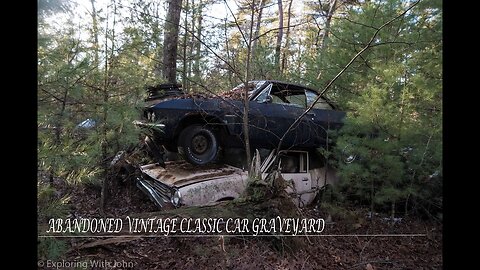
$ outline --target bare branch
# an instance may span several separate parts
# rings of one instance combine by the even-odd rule
[[[410,46],[414,44],[409,42],[395,41],[388,41],[386,42],[382,42],[376,43],[371,45],[370,48],[382,45],[395,44],[401,44]]]
[[[237,26],[237,28],[240,32],[245,43],[245,44],[249,44],[248,43],[247,39],[240,26],[236,18],[236,17],[228,4],[226,0],[224,0],[224,2],[233,18],[236,26]]]
[[[186,28],[182,24],[178,24],[178,26],[187,32],[193,37],[201,43],[206,48],[219,59],[227,65],[232,70],[234,74],[240,78],[243,81],[242,77],[239,74],[235,68],[227,61],[223,58],[217,53],[199,37],[192,31]],[[144,12],[128,6],[123,6],[122,4],[118,4],[119,6],[124,7],[137,12],[143,15],[147,16],[161,20],[165,22],[170,22],[165,19],[151,14],[149,14]]]
[[[358,22],[352,20],[347,17],[339,17],[339,19],[343,19],[351,23],[362,26],[376,30],[378,30],[378,28],[374,27],[375,26],[365,24]]]
[[[288,27],[279,27],[270,29],[256,37],[255,37],[251,40],[254,41],[268,34],[273,31],[282,30],[280,29],[294,28],[294,27],[302,25],[306,23],[307,22],[303,22],[301,23],[297,23],[299,24],[292,25]]]
[[[62,103],[65,101],[59,97],[58,97],[54,94],[42,88],[38,88],[43,92],[44,92],[56,100]]]

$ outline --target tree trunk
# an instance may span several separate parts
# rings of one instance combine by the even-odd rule
[[[274,64],[276,68],[280,71],[281,67],[280,66],[280,60],[281,46],[283,35],[283,7],[282,0],[277,0],[279,13],[278,18],[279,18],[277,39],[276,42]]]
[[[395,217],[395,210],[396,204],[394,200],[392,203],[391,201],[391,215],[392,223]]]
[[[114,0],[113,5],[114,10],[113,12],[113,16],[112,34],[110,38],[111,48],[110,55],[108,55],[108,16],[107,19],[107,25],[105,33],[105,51],[104,74],[103,97],[103,102],[102,123],[101,128],[102,136],[101,143],[102,161],[103,171],[104,175],[102,183],[100,203],[100,212],[102,216],[106,216],[105,209],[107,195],[107,185],[109,177],[109,165],[107,161],[108,157],[108,117],[109,113],[108,109],[109,105],[109,88],[111,84],[110,70],[113,66],[115,62],[113,61],[114,57],[115,49],[115,34],[116,22],[117,8],[116,1]]]
[[[108,145],[107,136],[108,130],[107,126],[108,112],[108,101],[109,71],[108,64],[109,66],[108,57],[108,24],[105,33],[105,50],[104,75],[104,82],[102,94],[103,96],[103,104],[101,132],[102,136],[101,141],[102,164],[101,165],[103,168],[103,178],[101,190],[100,207],[100,213],[102,216],[106,216],[105,209],[105,204],[107,193],[108,171],[108,167],[106,161],[108,155],[108,151],[107,147]]]
[[[195,81],[195,82],[199,82],[201,79],[200,69],[201,53],[201,44],[199,40],[195,40],[195,60],[193,68],[193,73]],[[196,34],[198,38],[201,38],[202,27],[203,15],[203,5],[202,0],[200,0],[199,5],[198,3],[197,23],[197,30]]]
[[[61,148],[61,132],[63,128],[63,118],[65,113],[66,107],[66,103],[69,91],[69,88],[67,87],[64,92],[61,109],[57,117],[55,117],[55,126],[54,130],[55,136],[54,142],[55,148],[56,151],[60,146]],[[55,158],[53,162],[49,171],[49,183],[52,184],[54,183],[55,171],[57,167],[57,159]]]
[[[226,17],[224,20],[224,31],[225,45],[225,49],[227,58],[226,60],[234,65],[235,65],[235,63],[230,54],[229,40],[228,35],[228,21]],[[228,82],[230,87],[236,86],[235,85],[235,83],[233,79],[233,70],[227,66],[228,67],[227,72]]]
[[[285,69],[288,56],[289,46],[290,29],[291,21],[291,11],[293,0],[290,0],[289,7],[288,5],[287,17],[288,15],[287,22],[286,36],[285,39],[286,39],[285,46],[283,52],[281,68],[282,75],[283,74]]]
[[[98,27],[97,14],[95,6],[95,0],[91,0],[92,11],[91,16],[92,16],[92,20],[93,34],[92,35],[94,40],[94,44],[95,57],[94,62],[95,60],[95,66],[98,67],[99,65],[99,50],[98,31]]]
[[[251,153],[249,137],[249,119],[248,115],[249,109],[249,99],[248,92],[249,88],[250,72],[250,68],[251,54],[253,35],[253,30],[255,10],[255,0],[252,0],[251,10],[251,14],[248,39],[247,50],[247,57],[245,73],[244,82],[244,102],[243,121],[243,125],[245,145],[247,164],[247,168],[250,168],[251,157]]]
[[[255,39],[253,42],[251,51],[252,57],[256,58],[255,57],[255,53],[259,39],[257,39],[258,35],[259,35],[261,23],[263,12],[263,10],[266,0],[261,0],[257,17],[256,25],[255,30],[253,37]]]
[[[166,20],[165,25],[164,40],[162,66],[162,76],[165,81],[169,83],[176,83],[176,70],[177,52],[178,38],[180,17],[182,2],[182,0],[168,0],[168,8]]]
[[[328,41],[330,29],[331,22],[334,12],[335,14],[336,8],[337,0],[331,0],[329,9],[327,14],[324,31],[318,50],[320,53],[320,62],[322,62],[322,60],[326,46]],[[322,72],[320,71],[317,77],[317,80],[320,79]]]
[[[189,0],[186,0],[185,9],[184,27],[185,31],[183,39],[183,52],[182,56],[183,60],[182,71],[182,82],[183,88],[187,93],[189,89],[188,82],[187,77],[188,79],[188,71],[187,66],[188,68],[188,63],[187,59],[189,58],[187,54],[188,38],[188,33],[189,35],[188,28],[188,22],[189,4]]]
[[[331,23],[332,18],[336,10],[336,8],[337,0],[331,0],[329,10],[327,14],[326,22],[325,23],[324,34],[321,41],[319,50],[323,50],[325,48],[326,44],[328,41]]]
[[[192,73],[193,67],[193,60],[194,45],[198,40],[195,38],[196,34],[195,36],[196,21],[195,21],[197,10],[195,6],[195,0],[192,0],[191,4],[191,8],[192,10],[190,19],[191,25],[190,31],[191,35],[190,44],[188,55],[188,78],[192,78],[193,76],[193,71]],[[195,86],[193,84],[189,82],[189,91],[194,91],[190,88],[192,88]]]

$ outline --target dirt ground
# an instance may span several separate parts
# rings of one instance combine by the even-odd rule
[[[410,218],[393,223],[386,221],[380,214],[373,219],[366,218],[367,211],[358,210],[355,215],[345,218],[334,216],[327,224],[322,236],[302,238],[307,245],[300,249],[293,249],[289,246],[270,237],[217,237],[148,237],[136,239],[126,242],[97,245],[87,248],[75,248],[103,238],[66,238],[69,249],[65,256],[55,261],[78,262],[104,261],[108,264],[94,267],[88,263],[88,269],[364,269],[368,270],[379,269],[443,269],[442,246],[442,224]],[[110,193],[106,209],[109,216],[118,217],[139,213],[158,211],[157,207],[142,193],[134,186],[126,184],[118,184]],[[71,217],[100,217],[99,209],[100,191],[95,188],[72,188],[56,183],[57,189],[62,193],[71,194]],[[327,218],[329,214],[313,206],[303,209],[305,217]],[[394,234],[424,234],[424,236],[391,236]],[[41,269],[76,269],[72,267],[49,268],[44,265]],[[364,236],[361,234],[389,236]]]

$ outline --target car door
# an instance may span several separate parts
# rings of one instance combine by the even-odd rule
[[[303,92],[296,91],[285,89],[272,83],[250,103],[250,109],[252,116],[252,124],[257,126],[253,128],[258,132],[253,136],[259,140],[257,142],[252,140],[252,144],[256,144],[258,147],[267,148],[277,147],[280,139],[294,122],[305,111],[305,97]],[[302,127],[299,125],[291,130],[285,137],[283,143],[283,147],[289,147],[301,145],[305,139]]]
[[[304,206],[310,204],[314,199],[316,195],[316,189],[312,182],[312,177],[309,166],[309,153],[304,151],[287,150],[289,151],[280,151],[280,159],[278,165],[279,172],[287,184],[285,191],[293,197],[295,203],[299,206]],[[264,159],[260,168],[262,175],[262,179],[266,179],[272,168],[275,155],[275,150],[272,150],[269,156]]]
[[[303,206],[312,202],[315,196],[315,192],[312,188],[312,180],[311,175],[309,172],[308,153],[301,151],[289,151],[287,152],[280,152],[280,171],[282,176],[290,185],[287,187],[286,192],[292,195],[297,206]]]
[[[227,99],[220,99],[218,107],[219,118],[226,126],[229,136],[222,139],[225,147],[243,147],[243,129],[242,125],[243,121],[243,113],[244,107],[243,102],[239,100]]]
[[[342,120],[346,114],[343,112],[334,110],[332,106],[324,99],[320,98],[318,102],[314,106],[314,107],[306,116],[305,120],[310,122],[312,137],[314,141],[312,143],[316,145],[324,145],[326,142],[327,134],[327,130],[331,130],[338,129],[342,124]],[[309,107],[315,100],[319,96],[316,92],[306,89],[305,88],[305,92],[307,101],[307,107]]]

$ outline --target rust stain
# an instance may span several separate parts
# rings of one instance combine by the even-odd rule
[[[172,162],[165,162],[166,169],[159,166],[150,166],[142,168],[142,171],[155,179],[171,186],[176,185],[184,185],[190,183],[200,182],[223,176],[244,173],[241,169],[227,165],[211,164],[201,167],[195,166],[185,161],[174,161]]]

